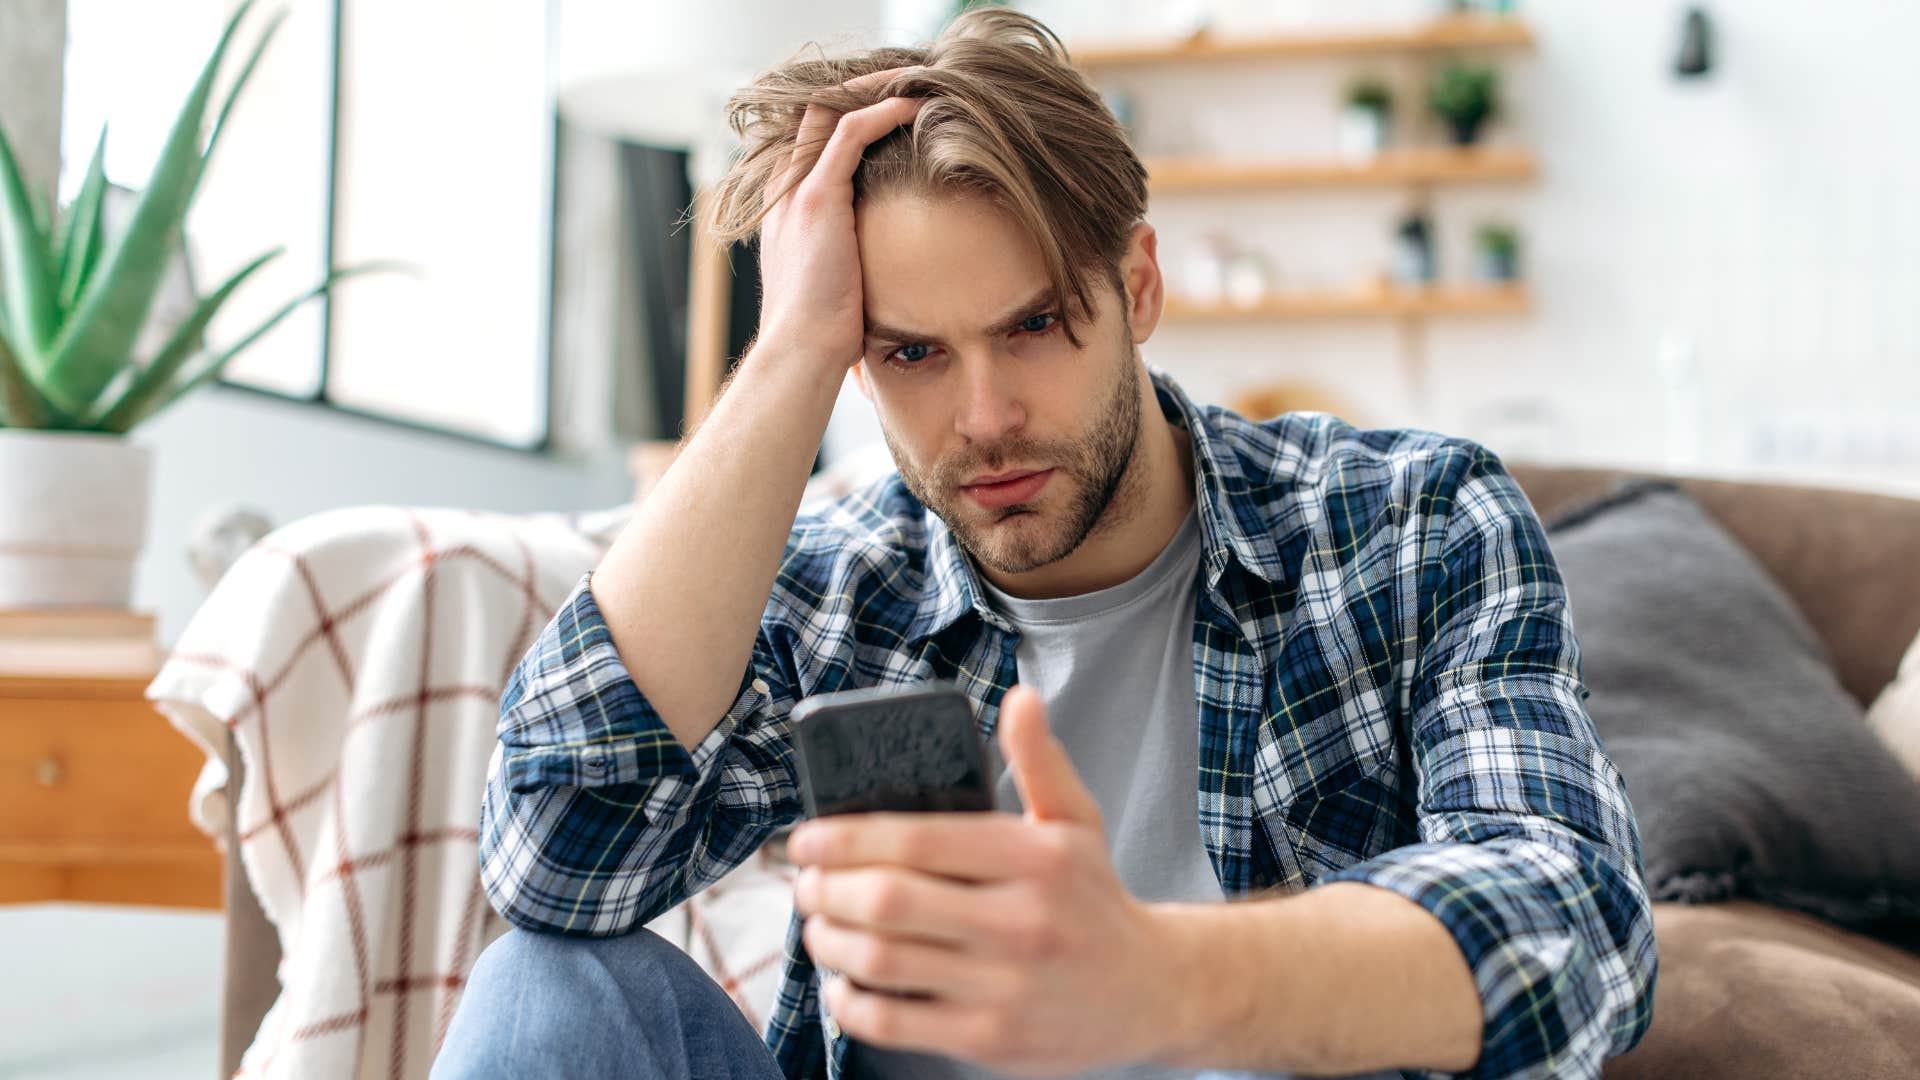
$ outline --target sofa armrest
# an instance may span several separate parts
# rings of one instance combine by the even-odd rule
[[[224,839],[225,869],[226,944],[223,975],[220,1034],[221,1079],[233,1077],[263,1018],[280,991],[277,970],[281,954],[276,931],[263,912],[238,855],[239,839],[233,816],[229,815]],[[227,736],[230,766],[229,801],[236,802],[243,777],[244,764],[230,731]]]

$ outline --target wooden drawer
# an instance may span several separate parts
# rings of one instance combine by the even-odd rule
[[[205,757],[141,696],[146,680],[0,678],[0,847],[0,902],[58,899],[219,907],[221,860],[216,846],[188,818],[188,799]]]

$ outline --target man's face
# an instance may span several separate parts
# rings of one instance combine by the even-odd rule
[[[978,562],[1006,574],[1025,573],[1067,557],[1095,530],[1112,528],[1127,514],[1135,484],[1128,470],[1139,435],[1144,380],[1119,295],[1103,282],[1095,320],[1075,327],[1083,345],[1077,348],[1066,338],[1063,310],[1052,298],[1040,251],[1011,217],[981,198],[891,194],[859,204],[857,222],[868,333],[859,377],[876,408],[896,466],[909,490],[940,517]]]

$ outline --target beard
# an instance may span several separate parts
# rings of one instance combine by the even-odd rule
[[[989,446],[969,446],[921,471],[883,427],[883,434],[906,488],[946,524],[964,550],[984,566],[1006,574],[1026,573],[1066,558],[1097,530],[1108,530],[1126,521],[1140,478],[1129,470],[1141,431],[1141,369],[1130,333],[1119,353],[1111,392],[1083,438],[1046,440],[1015,436]],[[1057,470],[1035,501],[994,509],[981,508],[962,493],[960,483],[975,475],[1002,472],[1010,466]]]

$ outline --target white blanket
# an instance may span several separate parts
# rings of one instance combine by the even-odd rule
[[[268,534],[230,567],[183,633],[146,694],[208,754],[189,812],[215,838],[237,816],[242,864],[281,942],[280,993],[243,1060],[241,1076],[424,1078],[443,1038],[472,962],[506,926],[480,892],[477,865],[477,824],[487,761],[495,742],[499,695],[510,672],[584,572],[596,564],[632,511],[626,506],[593,515],[502,515],[454,510],[373,507],[319,513]],[[689,951],[730,992],[756,1027],[763,1025],[776,988],[791,894],[789,874],[763,854],[651,926]],[[807,500],[838,493],[875,470],[870,456],[815,479]],[[226,730],[231,729],[245,768],[241,792],[229,803]]]

